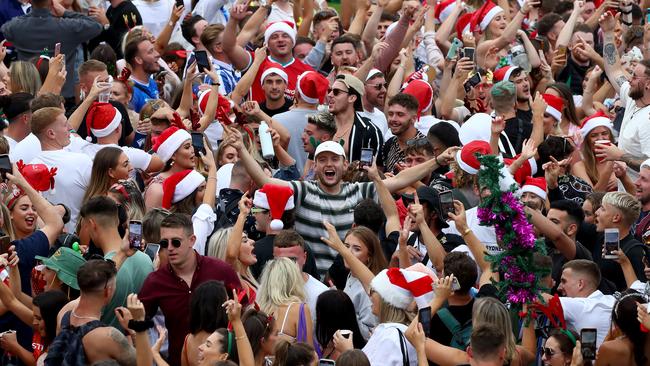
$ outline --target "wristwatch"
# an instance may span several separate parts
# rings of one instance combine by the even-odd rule
[[[108,30],[110,27],[110,23],[106,23],[108,24],[104,24],[103,27],[104,30]]]

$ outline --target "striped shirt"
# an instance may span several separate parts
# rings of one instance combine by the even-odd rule
[[[404,152],[399,145],[398,136],[393,136],[384,143],[383,150],[383,159],[384,167],[386,172],[391,172],[395,174],[399,172],[396,168],[398,163],[404,163],[406,158],[405,150]],[[423,134],[416,130],[416,136],[413,137],[413,140],[421,139],[422,138],[427,138]]]
[[[328,237],[327,232],[323,224],[325,220],[335,226],[340,238],[343,238],[346,233],[352,226],[354,220],[353,213],[357,205],[366,198],[377,200],[374,183],[342,183],[340,193],[335,195],[328,194],[321,189],[317,181],[291,181],[295,199],[295,229],[310,246],[315,256],[317,269],[321,277],[325,274],[331,265],[337,253],[326,244],[319,239],[323,237]]]

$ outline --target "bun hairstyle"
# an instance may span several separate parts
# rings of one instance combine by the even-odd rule
[[[275,358],[272,366],[306,366],[311,364],[314,360],[315,354],[314,356],[315,350],[311,345],[304,343],[291,343],[285,340],[279,340],[275,348]]]

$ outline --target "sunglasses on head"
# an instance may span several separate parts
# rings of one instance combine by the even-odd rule
[[[406,145],[410,147],[423,147],[429,145],[429,142],[427,138],[415,138],[417,139],[413,139],[407,140]]]
[[[162,239],[159,243],[161,247],[165,249],[169,247],[170,241],[171,243],[171,244],[174,248],[178,248],[181,246],[182,242],[180,239],[175,238],[175,239],[168,240],[170,239]]]

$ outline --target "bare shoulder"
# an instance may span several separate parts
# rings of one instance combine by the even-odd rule
[[[109,359],[115,360],[121,365],[136,365],[135,349],[130,344],[126,336],[117,329],[113,327],[108,326],[97,328],[89,332],[83,339],[84,348],[89,362],[92,363],[98,361]]]

